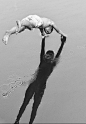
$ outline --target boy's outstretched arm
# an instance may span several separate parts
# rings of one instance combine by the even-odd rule
[[[55,24],[54,22],[53,25],[52,25],[56,32],[63,36],[67,37],[66,34],[65,34],[60,30],[59,30]]]
[[[54,62],[55,66],[59,58],[62,51],[64,45],[66,41],[66,37],[62,36],[61,37],[61,45],[55,57],[54,61],[55,63]]]
[[[41,48],[40,59],[40,63],[43,59],[43,57],[45,53],[45,37],[42,38]]]

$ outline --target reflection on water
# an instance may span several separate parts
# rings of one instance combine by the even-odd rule
[[[86,51],[85,47],[86,41],[86,0],[29,0],[0,0],[0,28],[1,30],[0,35],[0,39],[2,39],[3,35],[7,29],[9,29],[16,24],[16,20],[20,20],[30,14],[37,14],[40,16],[48,17],[54,21],[59,29],[61,29],[64,33],[68,34],[68,38],[62,53],[61,61],[51,76],[48,81],[47,87],[42,102],[38,111],[37,116],[35,120],[36,123],[40,122],[47,123],[51,122],[52,123],[70,123],[81,122],[86,123],[86,85],[86,67],[85,69],[86,63]],[[26,31],[18,35],[15,35],[11,37],[8,45],[6,47],[1,40],[0,45],[0,86],[0,90],[3,91],[5,96],[9,96],[10,94],[9,100],[0,98],[0,114],[1,120],[5,120],[5,122],[9,122],[13,123],[22,100],[23,100],[24,91],[24,87],[27,86],[29,79],[29,75],[26,80],[25,74],[30,75],[30,69],[36,70],[35,69],[39,63],[40,45],[41,40],[38,35],[37,31],[32,32]],[[53,32],[51,36],[46,41],[46,49],[51,48],[57,50],[57,42],[60,43],[59,36]],[[22,117],[21,122],[27,122],[28,124],[28,119],[30,115],[29,112],[30,108],[28,106],[28,110],[24,114],[23,119]],[[22,81],[28,82],[24,85]],[[17,76],[13,76],[14,72]],[[9,75],[13,75],[10,78]],[[15,93],[10,96],[13,92]],[[15,89],[19,88],[19,90]]]

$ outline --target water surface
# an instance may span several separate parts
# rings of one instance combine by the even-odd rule
[[[20,19],[20,20],[28,15],[32,14],[36,14],[40,16],[47,17],[51,19],[56,23],[57,27],[67,34],[68,38],[63,51],[60,63],[59,63],[49,79],[47,83],[47,87],[43,98],[38,111],[36,118],[34,122],[36,123],[40,122],[45,123],[68,123],[66,122],[74,123],[72,122],[82,123],[86,122],[86,69],[85,65],[86,61],[86,24],[86,0],[6,0],[0,0],[0,27],[1,25],[0,40],[2,38],[6,30],[16,25],[16,20]],[[39,31],[37,30],[31,32],[26,30],[27,31],[20,33],[22,34],[14,35],[10,38],[8,45],[6,47],[1,40],[0,44],[0,85],[10,83],[6,80],[10,77],[8,76],[14,75],[22,77],[25,75],[30,75],[34,72],[37,67],[39,63],[39,59],[41,39],[39,35]],[[20,87],[15,90],[7,99],[0,98],[0,114],[1,122],[13,123],[18,113],[20,107],[23,101],[25,91],[26,87]],[[60,42],[59,35],[54,32],[50,36],[46,41],[46,49],[53,49],[57,52]],[[31,110],[33,99],[28,106],[25,112],[22,117],[20,122],[24,122],[28,123],[29,121]]]

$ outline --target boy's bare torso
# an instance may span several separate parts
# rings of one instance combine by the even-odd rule
[[[30,15],[28,16],[22,20],[22,21],[26,20],[30,22],[30,26],[31,24],[32,28],[36,28],[37,26],[37,29],[39,24],[40,26],[38,27],[42,26],[43,28],[53,24],[54,22],[47,18],[43,18],[36,15]]]

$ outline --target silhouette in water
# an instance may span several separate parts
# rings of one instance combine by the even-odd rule
[[[31,81],[29,86],[28,87],[26,91],[24,100],[22,105],[17,116],[16,120],[14,124],[19,124],[19,121],[22,115],[25,110],[27,105],[28,105],[30,100],[32,97],[33,95],[34,97],[34,101],[33,105],[30,119],[29,124],[32,124],[35,118],[37,111],[39,105],[40,105],[44,92],[44,91],[46,87],[46,82],[53,70],[56,66],[59,61],[60,55],[62,51],[64,45],[66,41],[66,37],[65,37],[61,35],[61,45],[56,55],[54,57],[54,52],[52,50],[48,50],[45,54],[45,36],[42,40],[41,50],[40,57],[40,63],[36,72],[35,73],[34,77]]]

